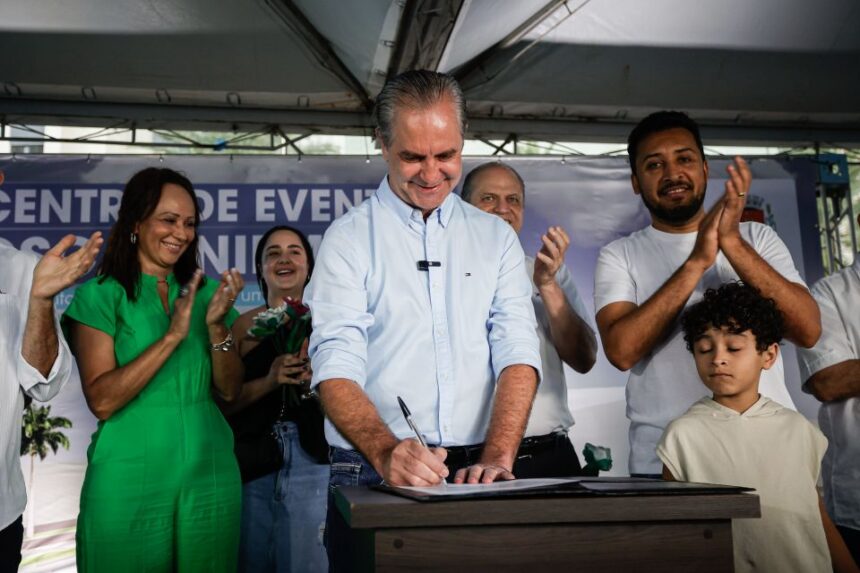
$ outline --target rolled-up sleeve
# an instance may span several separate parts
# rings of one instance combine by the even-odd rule
[[[366,268],[366,258],[357,254],[348,236],[349,227],[335,223],[326,234],[321,244],[305,301],[311,309],[313,329],[310,337],[309,350],[313,370],[312,387],[316,387],[320,382],[335,378],[344,378],[354,381],[363,388],[366,382],[367,346],[367,331],[373,323],[373,317],[368,312],[365,284]]]
[[[806,384],[810,377],[822,370],[831,366],[850,360],[859,359],[852,346],[842,318],[834,302],[834,294],[826,286],[819,283],[812,289],[812,293],[819,306],[821,315],[822,332],[821,336],[815,345],[809,349],[798,347],[797,354],[804,391],[809,391]]]
[[[531,300],[532,286],[525,268],[524,254],[516,235],[509,228],[504,236],[505,247],[502,254],[497,284],[488,319],[488,334],[493,368],[496,380],[506,367],[516,364],[532,366],[541,379],[541,363],[536,321],[533,306]]]
[[[57,334],[58,344],[58,352],[47,377],[42,375],[38,370],[26,361],[23,355],[23,342],[26,325],[27,315],[26,309],[22,317],[22,323],[19,330],[20,334],[16,340],[16,355],[20,358],[17,362],[17,378],[21,387],[26,394],[38,401],[46,401],[57,395],[62,387],[71,377],[73,366],[72,355],[59,327],[59,323],[55,315],[54,320],[54,327]]]

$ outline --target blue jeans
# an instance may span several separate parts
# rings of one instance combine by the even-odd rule
[[[330,466],[318,463],[301,448],[296,424],[290,422],[283,422],[273,426],[283,453],[284,464],[280,470],[244,484],[238,570],[250,572],[327,572],[328,565],[322,535],[326,513],[326,488]]]
[[[331,572],[347,572],[355,570],[354,563],[355,559],[350,541],[350,528],[336,507],[334,501],[334,490],[340,486],[361,486],[378,485],[384,482],[382,478],[359,452],[331,447],[331,473],[329,483],[328,508],[326,519],[325,541]]]

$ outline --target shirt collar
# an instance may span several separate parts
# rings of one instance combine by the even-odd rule
[[[156,276],[147,274],[141,271],[140,275],[142,283],[149,285],[153,285],[157,284],[161,280]],[[176,283],[176,279],[174,274],[170,272],[165,279],[167,284],[171,286]]]
[[[653,224],[650,224],[645,228],[647,233],[659,240],[674,241],[693,241],[697,238],[698,232],[696,231],[692,231],[684,233],[673,233],[660,230],[653,226]]]
[[[386,175],[380,184],[377,193],[380,202],[394,212],[396,216],[400,219],[408,226],[411,220],[420,223],[424,222],[423,215],[420,209],[414,208],[406,203],[394,193],[390,186]],[[454,207],[458,198],[453,190],[445,199],[440,207],[436,208],[429,216],[436,217],[442,227],[447,227],[453,213]]]
[[[716,401],[711,397],[707,397],[701,401],[703,404],[721,414],[726,418],[737,418],[744,417],[748,418],[759,417],[775,413],[775,407],[771,404],[775,404],[768,398],[760,394],[758,400],[745,411],[742,413],[721,404]]]

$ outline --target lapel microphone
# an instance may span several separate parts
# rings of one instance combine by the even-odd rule
[[[417,269],[420,271],[429,272],[429,267],[441,267],[441,262],[437,261],[419,260],[417,263]]]

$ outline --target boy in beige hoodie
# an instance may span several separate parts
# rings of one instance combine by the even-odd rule
[[[782,316],[771,299],[762,298],[753,287],[735,281],[707,291],[702,301],[689,308],[681,318],[687,348],[693,353],[700,379],[713,394],[694,403],[687,412],[668,426],[656,451],[663,463],[665,479],[743,486],[756,489],[761,501],[762,519],[738,519],[733,522],[735,571],[803,572],[857,571],[857,567],[823,507],[816,486],[827,441],[823,434],[802,416],[759,394],[758,389],[761,372],[772,367],[778,355],[783,329]]]

